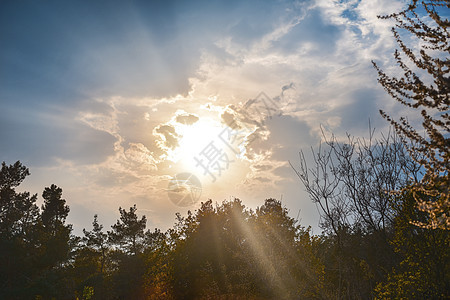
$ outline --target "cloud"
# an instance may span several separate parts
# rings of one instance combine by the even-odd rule
[[[27,162],[31,162],[37,166],[53,166],[58,164],[58,160],[67,160],[80,165],[93,164],[101,163],[114,153],[113,146],[116,141],[115,137],[108,133],[91,127],[78,121],[68,119],[63,115],[58,115],[58,113],[43,114],[36,118],[27,117],[27,113],[8,109],[3,111],[5,114],[0,121],[0,138],[2,142],[0,144],[0,150],[2,154],[2,159],[9,161],[21,160]]]
[[[258,181],[260,182],[265,183],[272,181],[271,180],[271,179],[263,177],[256,177],[252,179]]]
[[[271,51],[275,51],[286,55],[296,53],[301,49],[309,49],[306,53],[309,57],[314,57],[318,56],[322,57],[332,54],[336,49],[336,45],[342,33],[342,28],[333,24],[329,24],[324,17],[321,10],[317,8],[313,8],[308,10],[303,18],[285,34],[280,38],[273,42]]]
[[[177,114],[175,118],[176,122],[187,125],[191,125],[195,123],[199,120],[199,118],[198,116],[193,114],[189,114],[185,113],[186,114]]]
[[[282,165],[284,166],[277,167],[277,168],[273,170],[273,174],[274,174],[282,178],[291,178],[294,176],[294,172],[291,166],[289,165]],[[292,161],[297,161],[296,159],[292,159]]]
[[[140,143],[130,143],[128,148],[124,153],[127,160],[133,164],[133,167],[141,168],[146,171],[152,171],[157,170],[156,161],[153,157],[151,152],[144,145]]]
[[[0,153],[8,160],[21,159],[42,167],[62,168],[66,166],[76,182],[67,187],[78,201],[102,202],[106,211],[130,201],[139,201],[138,208],[152,209],[156,222],[167,223],[174,209],[168,201],[166,191],[168,182],[178,166],[168,159],[168,153],[179,145],[183,126],[191,126],[207,117],[227,126],[241,130],[247,139],[244,155],[240,156],[232,166],[240,176],[224,179],[224,193],[251,191],[252,199],[272,193],[279,197],[281,187],[287,188],[294,175],[286,161],[298,159],[298,151],[315,145],[320,141],[320,126],[341,135],[348,131],[362,131],[368,119],[380,129],[384,124],[377,112],[381,105],[392,110],[391,100],[378,85],[370,61],[375,58],[388,67],[392,64],[391,54],[394,42],[388,29],[389,22],[377,19],[376,15],[398,10],[403,2],[390,0],[334,1],[315,1],[277,2],[237,1],[202,3],[167,2],[93,3],[60,5],[36,4],[26,7],[20,3],[3,5],[0,32],[2,46],[0,50],[0,98],[3,115],[0,119]],[[276,110],[266,110],[264,102],[254,101],[261,91],[268,95],[268,103],[275,104]],[[60,177],[49,171],[46,176]]]
[[[161,140],[157,142],[159,146],[164,149],[175,149],[179,144],[178,142],[179,136],[176,132],[176,130],[174,126],[168,124],[164,124],[162,125],[158,125],[154,130],[154,134],[160,136]]]
[[[270,165],[260,164],[256,164],[258,165],[253,165],[252,167],[257,170],[259,171],[263,171],[270,170],[274,167]]]
[[[232,128],[240,129],[241,127],[237,121],[236,118],[235,114],[226,110],[221,115],[221,119],[224,124]]]

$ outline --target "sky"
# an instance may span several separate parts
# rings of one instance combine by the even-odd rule
[[[396,45],[389,28],[393,24],[376,16],[400,11],[405,1],[382,0],[340,1],[322,0],[310,1],[0,1],[0,160],[10,165],[19,159],[32,172],[20,188],[41,195],[44,188],[53,184],[60,186],[71,210],[68,219],[77,234],[89,227],[96,213],[106,229],[119,218],[119,207],[128,208],[136,203],[138,215],[147,215],[147,227],[166,229],[174,225],[176,212],[183,214],[210,199],[216,202],[238,198],[250,209],[262,205],[267,198],[278,198],[290,211],[290,215],[319,234],[319,214],[290,165],[299,165],[299,151],[317,147],[325,134],[368,136],[368,121],[380,133],[389,126],[377,111],[382,108],[396,116],[402,114],[401,108],[382,90],[371,62],[375,61],[387,72],[394,70],[393,52]]]

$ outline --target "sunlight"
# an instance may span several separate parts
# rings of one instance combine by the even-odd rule
[[[257,260],[258,264],[256,266],[262,274],[268,274],[271,281],[269,284],[273,285],[276,290],[276,294],[281,296],[287,290],[280,276],[277,271],[276,265],[274,265],[269,255],[265,250],[263,246],[258,239],[257,235],[253,229],[242,217],[242,215],[235,210],[232,210],[231,212],[237,222],[238,227],[243,233],[250,247],[250,250],[254,256],[258,258]]]
[[[200,118],[197,122],[191,125],[181,124],[176,124],[176,132],[180,135],[179,146],[169,153],[169,159],[175,162],[179,162],[186,168],[192,172],[197,169],[195,160],[194,158],[212,141],[216,140],[219,133],[223,130],[224,126],[218,121],[208,118]]]

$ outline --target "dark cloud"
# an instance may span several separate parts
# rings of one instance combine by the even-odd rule
[[[267,183],[265,182],[269,182],[272,181],[268,178],[264,177],[255,177],[254,180],[256,180],[260,182]]]
[[[241,129],[238,123],[235,119],[235,115],[227,111],[226,111],[221,114],[221,119],[224,124],[231,128]]]
[[[295,178],[296,175],[294,171],[291,166],[281,166],[276,168],[271,172],[275,175],[279,176],[283,178]],[[298,160],[297,161],[294,157],[291,161],[293,161],[295,165],[296,164]],[[297,157],[298,159],[298,156]]]
[[[240,44],[256,41],[276,27],[274,23],[279,14],[294,6],[290,2],[259,5],[254,1],[245,2],[235,1],[212,1],[208,3],[176,1],[101,1],[79,3],[75,1],[38,3],[34,1],[2,1],[0,8],[0,89],[14,97],[15,102],[39,104],[35,99],[40,94],[42,102],[50,103],[73,102],[87,94],[104,97],[119,95],[127,97],[165,97],[180,94],[186,95],[190,89],[189,78],[195,75],[201,58],[202,49],[210,49],[218,54],[218,59],[233,60],[226,52],[219,53],[214,43],[218,39],[230,36]]]
[[[180,115],[177,115],[176,118],[176,122],[187,125],[191,125],[195,123],[199,120],[199,117],[193,114],[184,114]]]
[[[341,106],[330,114],[341,118],[341,123],[339,127],[340,130],[359,135],[364,135],[368,132],[369,120],[370,120],[372,128],[383,128],[386,124],[385,120],[380,116],[379,111],[380,99],[385,96],[381,89],[365,88],[353,91],[346,96],[350,103]]]
[[[281,115],[266,120],[264,127],[258,129],[261,131],[267,131],[270,133],[267,140],[259,138],[255,139],[254,142],[249,145],[253,150],[253,152],[262,153],[268,149],[272,149],[273,153],[271,158],[280,161],[286,161],[298,157],[298,151],[304,147],[308,147],[317,143],[319,137],[314,137],[310,135],[310,129],[306,122],[297,119],[291,116]]]
[[[322,15],[319,9],[310,9],[304,19],[281,38],[273,43],[273,49],[281,52],[284,54],[290,54],[298,52],[301,46],[307,43],[312,43],[315,47],[307,54],[314,56],[326,55],[335,52],[336,44],[340,37],[344,28],[329,24],[327,21]]]
[[[155,133],[156,133],[163,137],[163,145],[170,149],[174,149],[175,148],[179,145],[178,142],[179,135],[176,132],[175,128],[171,125],[163,124],[164,125],[160,125],[155,128]]]
[[[177,16],[169,5],[145,5],[141,3],[100,1],[96,3],[37,3],[32,1],[2,3],[0,22],[0,34],[2,46],[0,50],[0,79],[9,90],[15,92],[22,88],[22,94],[35,95],[46,95],[45,102],[72,102],[71,95],[82,90],[101,96],[119,95],[128,96],[153,96],[157,97],[187,93],[190,87],[187,77],[195,71],[200,55],[197,46],[189,46],[189,39],[182,36],[176,28],[174,20]],[[14,101],[31,102],[26,96]],[[179,49],[183,45],[185,50],[181,54]]]
[[[116,138],[105,132],[94,129],[80,122],[65,120],[61,120],[62,118],[54,117],[50,121],[43,119],[27,118],[28,114],[20,114],[18,111],[11,114],[6,114],[0,118],[0,153],[2,153],[2,159],[10,161],[19,160],[30,162],[34,166],[54,165],[57,159],[69,160],[79,165],[101,163],[109,156],[113,154],[114,144]]]
[[[253,168],[259,171],[266,171],[272,169],[273,167],[269,165],[259,164],[258,165],[254,165]]]

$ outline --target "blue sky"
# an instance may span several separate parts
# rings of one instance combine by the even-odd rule
[[[89,226],[95,213],[99,214],[99,220],[108,225],[118,218],[118,206],[128,207],[136,203],[140,214],[147,214],[149,227],[167,228],[173,224],[175,211],[184,212],[197,207],[180,208],[168,200],[167,187],[170,179],[181,171],[196,174],[203,186],[200,202],[211,198],[218,202],[238,196],[250,207],[262,204],[266,197],[282,198],[294,217],[299,213],[302,223],[317,228],[318,214],[287,162],[297,162],[299,150],[317,146],[321,139],[321,129],[342,136],[347,132],[360,136],[367,135],[368,119],[380,132],[388,126],[377,113],[380,108],[400,114],[400,110],[377,83],[371,60],[375,60],[388,71],[393,69],[392,53],[395,45],[389,29],[392,23],[376,19],[377,15],[399,11],[404,2],[387,0],[335,1],[4,1],[0,2],[0,160],[9,163],[21,160],[33,174],[25,182],[23,188],[40,195],[44,187],[54,183],[61,187],[71,209],[69,220],[77,232]],[[243,120],[242,113],[248,100],[256,97],[263,91],[277,103],[280,114],[266,119],[264,127],[246,126],[245,138],[257,137],[254,142],[245,144],[240,155],[229,157],[232,161],[214,183],[192,160],[227,124],[227,120]],[[245,112],[255,120],[262,117],[252,112]]]

